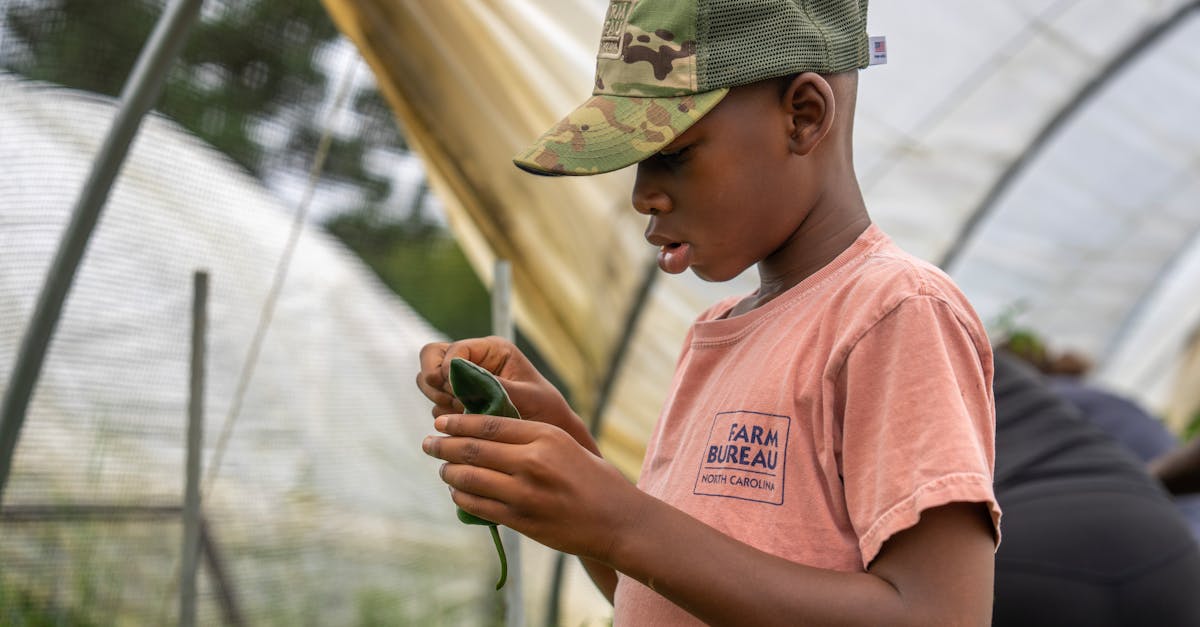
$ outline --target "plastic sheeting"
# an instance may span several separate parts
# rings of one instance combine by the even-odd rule
[[[177,507],[182,504],[193,270],[210,273],[204,465],[204,514],[247,624],[351,624],[369,615],[390,624],[474,624],[486,620],[480,601],[494,583],[494,555],[486,532],[459,524],[433,461],[419,450],[419,441],[431,430],[427,403],[413,385],[418,347],[441,336],[376,280],[359,259],[322,231],[304,226],[242,405],[224,444],[221,436],[261,313],[292,228],[292,213],[235,164],[166,119],[147,117],[111,195],[66,303],[18,444],[4,505],[7,512],[26,507]],[[75,199],[116,108],[109,99],[17,80],[0,72],[0,386],[8,379],[21,337]],[[0,522],[0,587],[49,595],[55,606],[79,608],[98,624],[171,624],[174,619],[181,530],[178,518],[161,521]],[[211,569],[200,572],[200,624],[223,624]],[[211,474],[220,449],[220,472]]]
[[[1175,374],[1200,317],[1200,277],[1200,137],[1193,117],[1200,108],[1200,51],[1192,44],[1200,33],[1200,3],[1174,0],[1031,0],[995,3],[924,1],[872,2],[869,31],[888,36],[889,63],[862,72],[856,129],[856,165],[873,218],[908,250],[937,263],[952,256],[949,268],[990,324],[1017,310],[1016,322],[1046,335],[1053,347],[1083,350],[1098,362],[1098,378],[1162,410],[1175,390],[1191,388]],[[588,95],[604,0],[461,0],[433,3],[410,0],[324,0],[337,25],[362,49],[442,195],[453,225],[477,268],[487,268],[495,254],[514,260],[518,323],[561,372],[585,416],[594,408],[595,392],[618,343],[638,280],[654,252],[640,239],[643,223],[629,207],[630,172],[564,181],[534,178],[512,168],[509,157]],[[656,279],[602,421],[601,444],[607,457],[634,476],[687,325],[699,309],[720,296],[753,289],[753,272],[725,285],[710,285],[686,276]]]

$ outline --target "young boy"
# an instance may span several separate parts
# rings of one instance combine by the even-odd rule
[[[603,459],[583,423],[515,348],[495,337],[426,346],[421,352],[420,388],[434,402],[435,428],[446,435],[425,439],[424,451],[447,462],[440,471],[457,506],[580,558],[603,593],[614,603],[616,625],[734,624],[741,625],[984,625],[991,619],[993,563],[1000,514],[992,490],[994,422],[991,352],[985,333],[967,301],[940,271],[901,252],[867,216],[852,165],[852,125],[858,70],[868,65],[865,0],[612,0],[602,32],[594,95],[515,160],[521,168],[541,174],[592,174],[637,164],[632,206],[649,219],[646,240],[660,248],[659,265],[670,274],[690,269],[706,280],[725,281],[756,264],[761,286],[748,296],[719,303],[701,315],[689,332],[636,488]],[[446,383],[452,357],[465,357],[498,374],[526,421],[462,414]]]

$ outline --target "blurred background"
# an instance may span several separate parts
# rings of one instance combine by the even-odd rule
[[[593,426],[606,456],[633,479],[690,318],[716,298],[753,289],[753,275],[718,285],[659,273],[628,198],[632,172],[564,180],[530,177],[511,167],[510,157],[589,93],[604,0],[206,0],[118,176],[70,291],[19,435],[0,503],[0,625],[139,625],[176,623],[178,604],[193,271],[207,270],[211,281],[202,494],[205,534],[197,616],[199,624],[410,625],[504,624],[504,600],[493,591],[495,556],[485,530],[459,525],[433,463],[417,449],[429,426],[429,406],[414,388],[417,349],[427,341],[489,334],[492,269],[497,259],[511,263],[518,339]],[[873,218],[906,249],[945,268],[966,291],[997,342],[1033,336],[1050,351],[1081,356],[1088,381],[1139,402],[1182,441],[1200,422],[1200,88],[1200,3],[1174,0],[1027,0],[999,3],[873,2],[868,30],[887,37],[889,63],[862,72],[856,130],[856,165]],[[0,386],[6,386],[73,206],[120,104],[118,97],[167,2],[151,0],[0,0]],[[605,625],[612,613],[573,562],[525,542],[520,590],[527,624]]]

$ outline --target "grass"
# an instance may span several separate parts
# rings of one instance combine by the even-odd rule
[[[0,624],[10,627],[93,627],[99,625],[77,609],[60,607],[49,599],[25,588],[15,587],[0,578]]]

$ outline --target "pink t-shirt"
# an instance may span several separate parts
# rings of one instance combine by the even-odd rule
[[[736,317],[724,318],[739,298],[725,300],[701,315],[690,330],[675,373],[673,387],[651,437],[638,484],[641,489],[742,542],[797,563],[840,571],[864,571],[890,537],[916,523],[922,510],[958,501],[988,503],[999,536],[1000,512],[993,493],[994,433],[991,349],[980,321],[960,291],[941,271],[903,252],[874,224],[829,265],[763,306]],[[697,620],[638,582],[620,574],[615,596],[615,625],[697,625]]]

